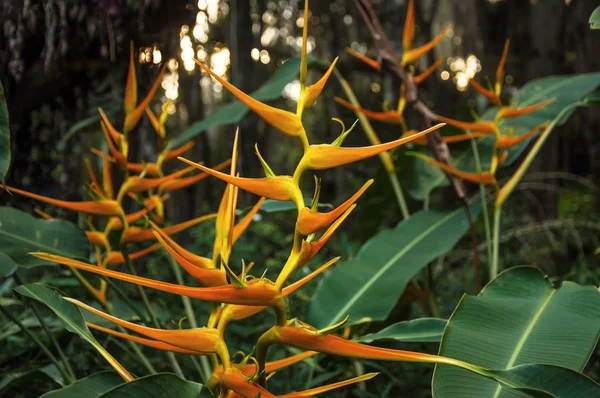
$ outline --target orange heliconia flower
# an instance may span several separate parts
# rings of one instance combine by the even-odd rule
[[[334,69],[336,64],[338,60],[338,57],[336,57],[328,69],[322,77],[314,84],[305,88],[305,90],[301,93],[299,101],[302,103],[302,107],[306,108],[310,108],[316,101],[320,95],[326,83]]]
[[[499,134],[498,124],[494,121],[465,122],[449,118],[444,117],[439,115],[436,115],[437,120],[465,130],[469,130],[474,132],[478,132],[488,134]]]
[[[123,127],[123,132],[125,135],[136,127],[139,121],[152,100],[161,82],[167,66],[167,64],[165,63],[150,90],[144,99],[130,112],[126,112],[126,115]]]
[[[470,83],[472,87],[486,98],[487,98],[489,102],[498,107],[502,107],[501,96],[502,89],[504,77],[504,69],[508,54],[510,44],[510,40],[506,39],[502,55],[496,71],[496,80],[495,85],[493,90],[489,90],[483,87],[473,79],[470,79],[469,83]]]
[[[121,237],[121,243],[126,243],[141,242],[155,239],[155,237],[152,229],[145,228],[134,226],[126,227]],[[171,235],[182,231],[186,229],[208,220],[214,219],[217,215],[215,213],[206,215],[171,226],[164,228],[163,231],[167,234]]]
[[[467,141],[471,139],[477,138],[489,135],[490,134],[479,132],[472,132],[474,133],[452,135],[450,136],[442,136],[442,141],[446,143],[455,143],[460,142]],[[420,145],[428,145],[426,137],[421,137],[414,140],[413,143]],[[401,138],[408,137],[419,132],[415,130],[409,130],[403,134]]]
[[[542,130],[548,125],[545,122],[527,132],[521,135],[517,136],[511,136],[501,135],[497,136],[496,145],[496,149],[506,149],[516,145],[524,141],[528,138],[534,135],[541,130]]]
[[[83,201],[68,201],[60,200],[36,194],[16,188],[7,186],[0,184],[0,189],[6,189],[10,192],[14,193],[55,206],[75,211],[93,215],[108,216],[121,216],[123,211],[120,205],[117,201],[113,200]]]
[[[406,154],[416,157],[436,166],[442,169],[449,174],[450,174],[470,182],[481,184],[486,184],[493,185],[497,184],[495,176],[495,169],[491,172],[471,173],[465,172],[441,162],[440,162],[435,159],[417,152],[411,152]]]
[[[302,235],[307,236],[327,226],[344,213],[366,190],[375,180],[371,179],[366,182],[355,194],[335,209],[326,213],[321,213],[306,207],[302,208],[299,212],[296,225],[297,225],[298,230]]]
[[[276,306],[281,304],[282,297],[279,290],[274,283],[262,278],[253,279],[247,282],[243,288],[234,287],[233,285],[229,285],[205,288],[188,287],[170,283],[158,281],[98,267],[90,264],[60,256],[53,255],[46,253],[36,252],[31,254],[39,258],[65,265],[78,269],[132,283],[158,290],[211,302],[246,305],[267,306]]]
[[[250,178],[236,177],[222,173],[186,159],[184,158],[179,158],[180,160],[201,170],[228,183],[259,196],[281,201],[292,201],[300,208],[304,207],[304,201],[301,193],[291,176],[280,176],[261,178]]]
[[[130,44],[130,55],[128,73],[125,89],[124,107],[126,115],[132,113],[135,109],[137,102],[137,78],[135,68],[134,46],[133,41]]]
[[[358,106],[356,106],[345,100],[339,97],[335,97],[335,101],[347,108],[356,112],[363,114],[367,117],[374,120],[389,124],[400,125],[404,125],[404,119],[401,113],[396,110],[392,110],[381,112],[377,112],[368,110]]]
[[[502,119],[509,119],[525,115],[536,111],[556,101],[555,97],[550,99],[546,100],[539,103],[521,108],[505,107],[500,108],[496,117],[497,120]]]
[[[428,129],[415,134],[392,141],[386,143],[364,147],[339,147],[327,144],[315,145],[310,145],[301,162],[307,169],[320,170],[332,168],[351,163],[371,157],[417,139],[436,130],[445,125],[443,122]]]
[[[117,251],[110,251],[106,256],[103,262],[103,267],[120,265],[126,262],[122,253]],[[129,260],[133,261],[146,255],[152,252],[161,247],[161,243],[156,243],[146,248],[135,252],[133,252],[128,254]]]
[[[193,352],[197,355],[204,355],[216,353],[222,353],[226,348],[225,344],[216,330],[208,328],[201,328],[181,330],[175,330],[159,329],[143,326],[130,322],[121,319],[98,310],[78,300],[66,297],[63,297],[63,299],[107,320],[147,337],[156,341],[161,342]],[[130,335],[125,334],[120,337],[132,340]]]
[[[250,109],[274,128],[289,136],[298,137],[306,134],[300,117],[294,113],[278,109],[267,105],[253,98],[240,90],[214,72],[207,66],[200,62],[196,61],[200,68],[209,74],[220,83]]]
[[[441,65],[444,60],[444,58],[443,57],[439,57],[433,64],[420,74],[416,76],[413,77],[413,80],[417,85],[421,83],[434,72],[438,69],[437,68]]]
[[[413,49],[405,50],[402,55],[402,58],[400,64],[403,67],[413,63],[433,49],[446,35],[452,28],[452,26],[448,26],[440,32],[436,37],[429,42],[419,47]]]
[[[350,48],[346,48],[346,52],[350,55],[358,59],[369,66],[374,69],[379,70],[380,66],[379,62],[374,59],[368,57],[363,55],[360,53]]]
[[[245,319],[262,311],[268,307],[264,306],[260,307],[256,306],[230,305],[225,305],[219,318],[218,329],[223,332],[228,323],[232,321],[237,321]],[[281,289],[282,296],[287,297],[288,296],[312,280],[338,261],[341,257],[336,257],[309,274],[297,281]]]

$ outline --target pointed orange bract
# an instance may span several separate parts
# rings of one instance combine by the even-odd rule
[[[162,155],[165,161],[173,159],[178,157],[185,153],[195,145],[194,141],[190,141],[175,149],[164,151]]]
[[[334,69],[336,64],[338,60],[337,56],[324,75],[314,84],[306,88],[303,99],[305,108],[310,108],[316,101],[320,95],[326,83]]]
[[[118,337],[128,340],[153,348],[165,351],[169,351],[182,354],[193,355],[203,355],[206,353],[200,353],[196,351],[183,348],[170,344],[161,341],[143,338],[136,336],[124,333],[119,332],[108,328],[88,322],[85,324],[90,328],[112,335]]]
[[[524,141],[546,127],[548,123],[542,123],[542,124],[523,134],[518,136],[509,136],[501,135],[497,136],[496,145],[496,149],[506,149],[518,144]]]
[[[109,133],[110,130],[105,123],[106,122],[101,122],[101,127],[104,134],[109,147],[109,149],[115,160],[121,169],[126,169],[128,164],[127,155],[126,150],[127,152],[127,146],[121,149],[117,149]],[[126,139],[122,139],[121,144],[126,143]]]
[[[406,153],[421,159],[442,169],[449,174],[453,175],[460,178],[474,183],[495,185],[497,182],[494,173],[489,172],[475,173],[469,173],[461,171],[454,167],[449,166],[436,160],[432,158],[416,152]]]
[[[154,289],[210,302],[246,305],[267,306],[272,306],[278,304],[281,299],[281,295],[279,291],[272,282],[259,278],[248,281],[244,288],[237,288],[232,285],[204,288],[189,287],[150,279],[102,268],[89,264],[67,258],[46,253],[35,252],[31,254],[39,258],[65,265],[82,270]]]
[[[155,239],[152,229],[138,227],[136,226],[130,226],[124,230],[121,239],[121,243],[129,243],[146,241]],[[171,226],[164,228],[163,231],[167,234],[171,235],[182,231],[205,221],[216,218],[216,214],[209,214]]]
[[[378,61],[375,60],[365,56],[354,50],[350,48],[346,48],[346,52],[350,55],[358,59],[374,69],[379,70],[380,66]]]
[[[502,105],[500,97],[496,93],[495,91],[489,90],[483,87],[473,79],[469,79],[469,84],[477,91],[481,94],[492,104],[496,106],[501,107]]]
[[[492,121],[466,122],[459,121],[454,119],[448,118],[438,115],[435,117],[440,121],[462,129],[469,130],[475,132],[479,132],[491,134],[498,134],[498,127],[496,123]]]
[[[212,269],[216,268],[211,259],[204,257],[196,255],[188,251],[175,242],[170,236],[161,229],[160,229],[153,223],[151,223],[152,227],[157,230],[160,235],[166,244],[171,247],[171,249],[177,252],[178,256],[182,257],[189,263],[196,267],[208,269]],[[164,247],[164,242],[160,242]]]
[[[213,353],[217,353],[224,344],[216,330],[207,328],[201,328],[182,330],[173,330],[150,328],[126,321],[105,313],[90,306],[78,300],[66,297],[62,297],[67,301],[109,321],[150,338],[162,342],[195,352],[199,355],[203,355]]]
[[[180,157],[178,159],[203,171],[228,183],[259,196],[281,201],[292,201],[300,208],[304,207],[304,202],[300,191],[293,181],[292,177],[288,176],[280,176],[265,178],[251,178],[235,177],[214,170]]]
[[[316,351],[328,354],[355,358],[411,362],[456,364],[458,361],[440,356],[409,351],[382,348],[366,345],[341,338],[332,334],[324,334],[304,322],[297,321],[295,326],[293,320],[284,326],[275,326],[261,336],[257,344],[257,360],[261,363],[263,353],[266,354],[266,348],[273,344],[282,344],[302,349]]]
[[[124,255],[120,252],[112,251],[106,255],[104,262],[104,266],[114,266],[122,264],[125,262]],[[136,252],[129,253],[128,256],[131,261],[134,261],[152,252],[161,247],[161,243],[156,243]]]
[[[307,207],[302,208],[299,212],[296,225],[300,234],[307,236],[327,226],[344,213],[366,190],[375,180],[371,179],[366,182],[355,194],[335,209],[326,213],[317,212]]]
[[[252,221],[255,215],[257,214],[265,200],[263,196],[242,219],[233,227],[232,240],[231,244],[233,245],[239,238],[248,227]]]
[[[349,102],[339,97],[335,97],[335,101],[347,108],[356,112],[363,114],[369,118],[388,124],[401,125],[404,123],[404,119],[402,115],[396,111],[374,112],[352,104]]]
[[[309,169],[318,170],[329,169],[368,158],[415,140],[438,129],[445,125],[441,123],[421,132],[386,143],[364,147],[335,147],[327,144],[315,145],[310,145],[308,150],[305,153],[302,161]]]
[[[447,26],[441,33],[429,42],[424,45],[417,48],[408,50],[403,53],[401,63],[401,67],[414,63],[418,59],[433,49],[445,36],[452,27],[453,26]]]
[[[503,107],[500,109],[496,117],[497,120],[502,119],[509,119],[525,115],[536,111],[556,101],[555,97],[547,100],[534,105],[529,106],[521,108]]]
[[[439,57],[433,64],[420,74],[416,76],[413,77],[413,80],[417,85],[421,83],[434,72],[438,69],[437,68],[441,65],[444,60],[444,58],[443,57]]]
[[[136,106],[137,102],[137,80],[135,68],[134,47],[133,42],[130,42],[130,56],[128,73],[126,85],[125,90],[125,96],[124,103],[125,113],[129,114],[133,112]]]
[[[245,319],[262,311],[268,307],[264,306],[261,307],[257,306],[230,305],[225,305],[219,322],[219,330],[223,330],[229,321],[237,321]],[[285,298],[306,284],[313,280],[313,279],[338,261],[342,257],[336,257],[309,274],[297,281],[281,289],[282,296]]]
[[[168,181],[160,185],[158,189],[159,193],[169,192],[185,188],[194,184],[208,177],[210,175],[206,173],[201,173],[193,177],[179,178],[175,180]],[[230,165],[231,160],[227,160],[211,168],[214,170],[221,170],[226,167]]]
[[[496,73],[495,92],[499,98],[502,90],[504,76],[504,69],[506,62],[508,54],[510,44],[510,40],[506,39],[501,59],[498,65]]]
[[[235,368],[228,368],[230,369],[225,369],[221,377],[222,386],[232,390],[241,397],[246,398],[254,398],[258,397],[263,398],[277,398],[277,397],[264,388],[254,383],[247,380],[245,375],[242,372]]]
[[[406,18],[403,30],[403,36],[402,43],[404,52],[409,51],[412,47],[415,31],[415,23],[414,4],[414,0],[409,0]]]
[[[321,386],[298,392],[288,393],[290,394],[279,395],[278,398],[300,398],[316,396],[317,395],[352,384],[369,380],[377,376],[380,373],[372,373],[374,372],[366,374],[342,381]]]
[[[189,261],[181,255],[166,242],[161,235],[161,231],[157,226],[154,233],[157,239],[175,260],[199,283],[203,286],[210,287],[226,285],[227,281],[226,275],[224,270],[213,268],[198,267],[193,263]]]
[[[167,64],[165,63],[150,90],[146,96],[132,112],[127,113],[125,119],[123,129],[123,133],[126,135],[129,131],[133,130],[145,112],[145,110],[149,105],[154,96],[155,93],[159,86],[162,81],[162,78],[165,72]]]
[[[295,137],[302,136],[306,134],[302,125],[301,118],[296,114],[269,106],[249,96],[215,73],[203,63],[196,61],[200,68],[207,72],[227,89],[243,103],[266,122],[276,129],[287,135]]]
[[[187,167],[187,168],[177,171],[167,176],[159,178],[143,178],[136,176],[131,176],[123,183],[117,197],[117,201],[121,201],[126,193],[131,192],[142,192],[159,187],[162,184],[175,179],[189,173],[195,169],[192,167]]]
[[[112,200],[86,201],[79,201],[75,202],[60,200],[32,193],[16,188],[0,184],[0,189],[6,189],[11,192],[52,205],[70,210],[94,215],[107,216],[117,216],[122,214],[122,210],[120,205],[116,201]]]

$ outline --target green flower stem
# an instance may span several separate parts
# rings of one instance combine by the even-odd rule
[[[0,305],[0,310],[3,314],[20,328],[34,343],[40,347],[40,348],[55,366],[64,378],[71,383],[75,381],[75,378],[71,376],[47,347],[27,328],[15,317],[6,309]]]
[[[391,157],[388,152],[383,152],[378,155],[383,165],[386,170],[396,197],[401,212],[404,219],[408,219],[410,216],[403,191],[396,175]],[[376,134],[367,117],[359,112],[355,112],[356,115],[367,137],[372,145],[380,144],[380,141]],[[361,106],[353,91],[348,83],[337,69],[334,69],[334,73],[341,85],[349,101],[355,106]]]
[[[486,197],[485,187],[483,184],[479,184],[479,187],[482,204],[482,216],[483,214],[486,242],[487,256],[488,268],[492,258],[492,246],[491,231],[488,211]],[[475,163],[475,170],[478,174],[482,172],[481,163],[476,139],[470,139],[471,144]],[[467,134],[471,134],[471,132],[467,130]],[[490,276],[490,280],[492,279]]]
[[[200,356],[200,365],[194,356],[190,356],[191,359],[194,365],[205,382],[208,382],[212,372],[208,357],[204,356]],[[188,322],[192,328],[198,328],[197,322],[190,298],[186,296],[181,296],[182,301],[186,314]],[[183,277],[179,266],[171,256],[168,256],[170,264],[173,270],[176,280],[179,285],[184,285]]]
[[[398,204],[400,208],[402,215],[404,219],[408,219],[410,216],[408,208],[403,191],[397,176],[395,173],[388,173],[389,178]]]
[[[496,206],[494,209],[493,249],[492,258],[490,265],[489,275],[489,279],[492,280],[497,276],[499,268],[499,245],[500,239],[499,239],[501,216],[501,206]]]
[[[136,284],[136,286],[141,297],[143,303],[150,318],[152,324],[155,328],[160,329],[160,325],[153,310],[143,287]],[[181,378],[185,378],[182,370],[176,358],[174,353],[170,352],[166,352],[166,355],[173,368],[174,372]],[[128,254],[128,250],[125,245],[122,249],[122,253],[126,264],[129,270],[132,275],[137,276],[137,273],[130,259]]]

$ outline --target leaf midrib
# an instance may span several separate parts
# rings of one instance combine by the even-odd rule
[[[565,85],[570,84],[575,81],[580,80],[578,79],[589,77],[589,74],[584,74],[582,75],[577,75],[577,76],[561,80],[559,83],[552,85],[533,95],[521,103],[520,106],[527,105],[535,100],[544,96],[549,92],[557,90]],[[592,90],[594,89],[590,89],[590,91]]]
[[[359,297],[363,295],[365,291],[369,289],[387,270],[411,249],[433,231],[443,224],[449,219],[455,216],[459,212],[464,210],[462,207],[454,211],[449,214],[430,226],[427,230],[420,234],[394,256],[374,275],[363,286],[354,296],[331,320],[330,325],[342,319],[343,314],[347,313],[348,309],[352,307]]]
[[[552,289],[546,298],[545,298],[540,307],[536,312],[527,326],[518,342],[518,343],[510,359],[505,368],[506,371],[513,366],[519,355],[525,343],[529,337],[532,332],[534,327],[538,321],[544,311],[550,302],[557,290],[556,289]],[[502,389],[502,385],[498,384],[493,398],[498,398],[500,393]]]

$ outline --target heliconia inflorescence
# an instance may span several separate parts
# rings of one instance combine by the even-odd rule
[[[496,184],[495,171],[503,159],[502,151],[526,139],[545,127],[540,126],[519,137],[506,136],[499,132],[498,121],[532,112],[547,105],[548,101],[525,108],[503,107],[500,97],[504,65],[508,51],[506,46],[498,71],[499,81],[493,90],[484,89],[473,81],[472,86],[499,108],[497,120],[467,123],[437,116],[442,123],[423,131],[409,130],[403,115],[406,100],[403,87],[396,109],[373,112],[336,97],[340,104],[369,118],[403,127],[397,139],[382,144],[376,137],[371,146],[349,147],[342,145],[354,126],[348,129],[339,119],[343,131],[331,144],[312,144],[302,120],[303,113],[317,101],[336,65],[337,57],[315,84],[307,85],[307,24],[303,28],[302,58],[299,72],[301,89],[296,112],[279,109],[256,100],[240,90],[198,60],[197,64],[268,124],[285,135],[282,139],[297,138],[302,145],[303,153],[294,171],[288,175],[275,173],[256,147],[256,153],[265,173],[265,177],[241,177],[238,168],[238,131],[235,136],[231,158],[212,168],[185,157],[193,141],[172,149],[166,125],[167,111],[155,116],[149,106],[165,71],[163,67],[147,96],[138,104],[133,43],[131,49],[124,102],[125,119],[117,126],[100,108],[101,125],[110,153],[92,150],[102,161],[102,179],[97,179],[90,161],[85,162],[90,178],[90,201],[70,202],[38,195],[11,187],[5,187],[14,193],[49,204],[89,215],[86,234],[96,253],[95,264],[46,253],[31,253],[37,257],[72,268],[148,288],[210,302],[211,312],[205,327],[186,329],[165,329],[140,325],[111,315],[106,282],[94,287],[81,273],[85,285],[107,311],[101,311],[75,299],[64,298],[73,304],[141,336],[133,335],[92,323],[87,324],[94,330],[160,350],[189,355],[210,356],[214,367],[208,385],[213,390],[220,388],[220,397],[272,397],[265,384],[266,375],[320,353],[372,359],[453,364],[471,370],[466,364],[448,358],[414,352],[377,348],[353,342],[335,334],[340,324],[320,331],[296,319],[288,319],[288,310],[285,298],[332,266],[339,258],[334,258],[295,282],[288,283],[294,272],[308,264],[355,208],[359,199],[374,181],[369,179],[340,205],[329,212],[319,211],[320,180],[316,179],[312,206],[306,206],[300,183],[307,171],[331,169],[385,153],[407,143],[425,144],[426,135],[449,123],[474,133],[443,138],[448,144],[493,134],[497,136],[496,153],[490,172],[466,173],[419,154],[415,155],[442,168],[446,172],[476,183]],[[266,198],[294,203],[297,215],[291,250],[279,273],[271,280],[267,275],[253,277],[244,262],[242,274],[234,274],[231,256],[235,243],[249,226]],[[217,212],[199,217],[174,225],[166,225],[164,218],[164,203],[170,192],[195,184],[211,175],[226,184]],[[141,258],[161,247],[201,286],[185,286],[110,269],[120,264]],[[256,356],[247,355],[236,364],[225,339],[225,330],[231,323],[248,318],[269,307],[275,310],[277,322],[256,341]],[[159,154],[152,162],[134,163],[129,161],[129,139],[145,113],[157,135]],[[174,234],[201,223],[215,220],[215,234],[212,253],[195,254],[179,244]],[[427,44],[414,48],[414,3],[410,0],[402,42],[404,48],[400,67],[406,67],[433,49],[448,32],[449,26]],[[279,396],[286,397],[307,397],[371,378],[377,374],[367,374],[326,386]],[[274,344],[282,344],[310,351],[272,362],[267,362],[267,349]],[[237,203],[240,189],[260,197],[246,215],[237,216]],[[439,59],[419,75],[411,76],[418,84],[433,73],[443,60]],[[113,185],[111,170],[113,163],[119,167],[124,177],[120,186]],[[379,62],[349,50],[350,54],[374,68],[379,68]],[[166,174],[163,165],[180,160],[182,168]],[[119,363],[110,362],[128,382],[131,377]],[[148,246],[130,253],[128,246],[150,241]],[[118,248],[108,236],[119,233]],[[308,0],[304,9],[304,20],[308,22]],[[127,214],[131,204],[139,209]],[[42,217],[52,217],[40,211]]]

